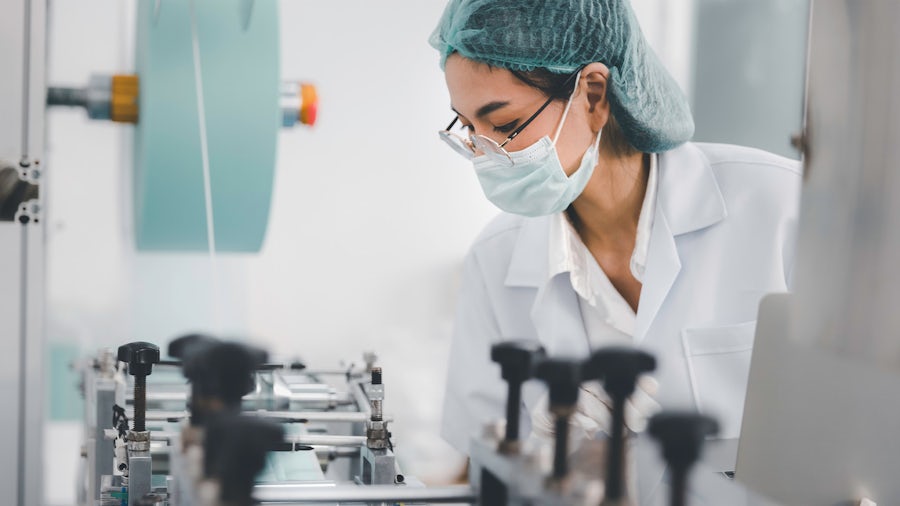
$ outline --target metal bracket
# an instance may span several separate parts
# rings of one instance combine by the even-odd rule
[[[20,179],[33,185],[38,186],[43,175],[40,160],[36,159],[32,160],[24,157],[18,162],[17,172]]]
[[[28,201],[21,203],[15,216],[15,220],[24,225],[31,223],[40,223],[42,207],[38,199],[33,199]]]

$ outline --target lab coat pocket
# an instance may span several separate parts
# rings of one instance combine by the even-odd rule
[[[739,324],[718,327],[685,329],[681,333],[694,399],[698,408],[702,412],[716,417],[720,425],[719,438],[730,439],[739,437],[756,323],[752,321]]]

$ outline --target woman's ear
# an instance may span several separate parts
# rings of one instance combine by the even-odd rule
[[[609,112],[609,104],[607,100],[607,88],[609,72],[608,68],[602,63],[597,62],[586,65],[582,71],[582,79],[583,79],[589,106],[589,114],[603,116],[604,124]]]

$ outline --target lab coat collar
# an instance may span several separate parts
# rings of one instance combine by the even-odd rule
[[[677,148],[660,154],[659,185],[658,203],[665,216],[672,235],[676,236],[702,229],[717,223],[727,216],[725,202],[709,161],[700,149],[694,143],[687,143]]]
[[[672,237],[698,230],[715,224],[727,216],[725,202],[708,160],[694,143],[687,143],[679,147],[659,155],[657,206],[653,230],[659,228],[660,215],[664,216],[666,238],[660,238],[654,241],[654,236],[661,235],[652,231],[650,249],[647,260],[648,265],[654,262],[654,248],[653,243],[663,240],[668,242]],[[549,275],[548,265],[550,217],[524,218],[513,252],[505,280],[506,286],[540,288],[547,282]],[[678,253],[667,246],[666,255]],[[645,283],[654,284],[652,279],[645,277]]]

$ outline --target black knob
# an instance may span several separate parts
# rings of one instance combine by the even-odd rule
[[[539,363],[535,369],[535,377],[547,383],[549,392],[549,410],[555,417],[555,439],[553,477],[557,479],[563,479],[568,473],[568,446],[569,418],[574,413],[581,381],[581,362],[573,360],[549,358]]]
[[[618,398],[627,399],[635,390],[638,376],[655,370],[656,362],[655,357],[641,350],[625,347],[607,347],[594,352],[584,365],[584,373],[585,379],[595,379],[603,381],[605,389],[614,400]]]
[[[718,434],[719,426],[716,420],[707,416],[692,412],[664,412],[656,415],[651,418],[648,425],[648,433],[660,442],[664,459],[672,471],[671,506],[683,506],[686,500],[687,486],[687,478],[690,468],[699,460],[703,444],[707,436]]]
[[[176,338],[169,343],[167,352],[170,357],[181,359],[184,359],[189,349],[194,346],[208,344],[219,341],[216,338],[205,334],[193,333],[195,334],[187,334]]]
[[[506,409],[506,430],[505,439],[500,448],[511,452],[517,450],[516,442],[519,438],[519,423],[521,400],[521,387],[524,382],[533,377],[536,364],[545,358],[544,349],[536,342],[524,340],[512,340],[493,345],[491,349],[491,359],[499,364],[501,368],[501,377],[508,383],[508,393]]]
[[[637,379],[640,375],[654,370],[656,366],[655,358],[646,352],[636,349],[624,347],[607,347],[594,352],[584,364],[583,373],[586,379],[602,380],[605,389],[613,401],[612,424],[607,455],[607,471],[605,483],[606,500],[615,501],[622,499],[625,495],[624,470],[624,422],[626,401],[636,388]]]
[[[152,365],[160,362],[160,354],[158,346],[147,342],[133,342],[118,347],[118,360],[127,363],[129,373],[134,376],[146,376],[151,374],[152,370]]]
[[[267,452],[278,449],[284,438],[284,430],[281,425],[264,419],[233,414],[222,414],[211,418],[207,424],[204,445],[204,468],[207,477],[218,480],[220,485],[220,501],[224,504],[232,504],[242,506],[253,504],[252,492],[257,475],[264,467]]]
[[[217,409],[224,409],[228,411],[239,411],[242,397],[255,389],[256,381],[255,373],[267,359],[267,354],[264,350],[239,343],[214,340],[187,348],[182,370],[183,374],[192,383],[191,406],[191,416],[193,424],[202,423],[207,415]]]
[[[562,408],[573,408],[577,402],[579,388],[582,380],[581,371],[581,363],[575,360],[552,358],[541,361],[535,368],[535,377],[545,382],[548,387],[551,412],[555,407]]]

